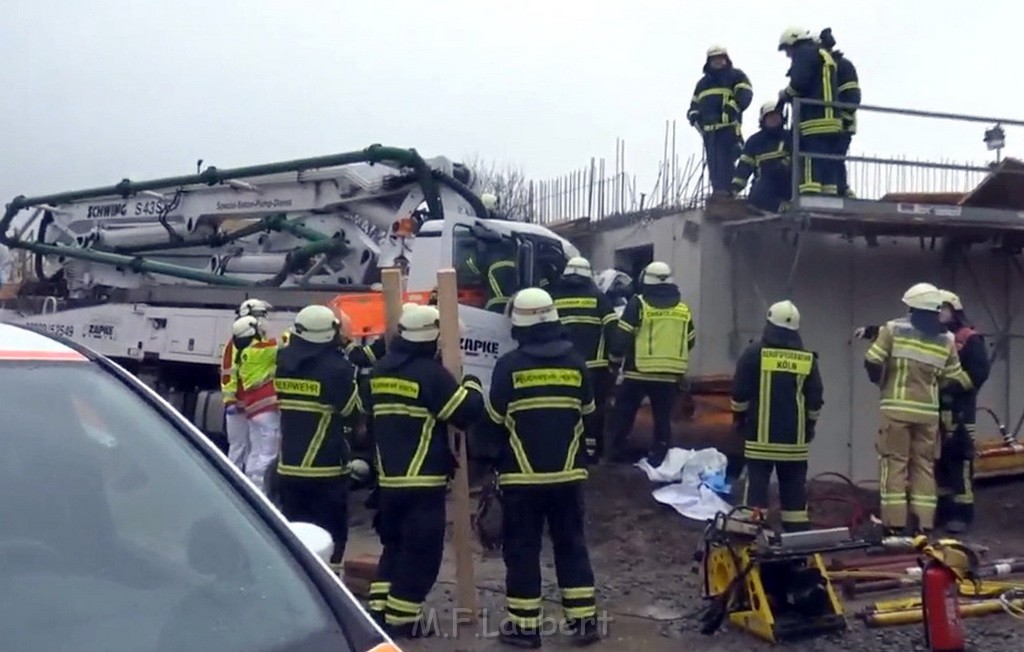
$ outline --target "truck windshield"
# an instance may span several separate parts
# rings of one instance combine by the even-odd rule
[[[163,415],[113,375],[94,363],[0,362],[0,393],[6,406],[0,424],[0,632],[1,648],[10,650],[151,651],[215,650],[222,652],[350,651],[336,618],[287,548],[253,509]]]

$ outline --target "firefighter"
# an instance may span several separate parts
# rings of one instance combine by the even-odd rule
[[[835,49],[836,42],[830,28],[826,28],[819,36],[820,46],[833,57],[836,63],[837,100],[842,103],[852,105],[861,105],[861,93],[857,69],[843,52]],[[856,108],[840,107],[839,112],[842,123],[842,131],[838,141],[839,153],[845,157],[849,154],[852,138],[857,131]],[[854,196],[848,185],[846,160],[834,162],[838,196]]]
[[[283,513],[290,521],[315,523],[330,533],[335,545],[330,562],[339,571],[349,533],[347,519],[349,444],[345,439],[344,420],[361,407],[356,386],[355,370],[338,346],[342,337],[341,322],[329,307],[313,304],[300,310],[295,319],[290,344],[278,351],[276,376],[274,382],[281,413],[281,448],[277,468],[280,499]]]
[[[942,302],[939,319],[953,335],[961,366],[971,381],[972,389],[965,389],[955,385],[945,388],[940,394],[940,431],[943,435],[941,449],[936,468],[936,479],[939,492],[937,524],[942,524],[949,533],[962,533],[969,528],[974,516],[973,491],[973,480],[975,449],[976,395],[989,376],[990,366],[983,336],[976,331],[967,318],[960,298],[952,292],[941,290]]]
[[[223,403],[225,411],[225,432],[228,445],[228,457],[232,464],[244,472],[246,459],[250,451],[249,440],[250,434],[243,404],[239,402],[237,394],[236,351],[231,337],[224,345],[220,370],[221,375],[220,382]],[[238,318],[252,316],[262,319],[267,316],[271,307],[269,303],[258,299],[248,299],[241,303],[236,312]]]
[[[794,115],[795,128],[799,130],[800,177],[799,182],[799,194],[837,194],[836,162],[820,158],[806,158],[803,154],[839,154],[843,125],[838,109],[831,106],[801,104],[798,113]],[[791,66],[787,74],[791,83],[779,93],[779,107],[797,98],[827,102],[838,101],[837,65],[833,56],[817,45],[809,31],[793,27],[784,31],[780,37],[778,49],[791,59]]]
[[[397,337],[393,339],[386,355],[375,366],[371,375],[368,411],[372,415],[379,489],[376,525],[383,548],[376,577],[370,588],[370,609],[377,620],[382,621],[393,636],[405,638],[427,634],[421,616],[422,605],[437,578],[442,560],[446,520],[445,501],[447,484],[455,469],[455,458],[448,445],[447,422],[465,429],[485,415],[481,381],[467,374],[461,384],[437,360],[440,323],[436,307],[405,304],[399,321]]]
[[[809,449],[823,402],[823,386],[815,353],[805,350],[799,333],[800,315],[796,306],[789,300],[773,304],[769,309],[761,340],[750,345],[739,359],[735,371],[731,406],[736,424],[745,437],[744,456],[748,474],[745,504],[752,507],[769,508],[768,492],[773,468],[777,476],[783,528],[787,531],[801,531],[809,528],[806,485]]]
[[[702,79],[697,82],[687,115],[689,123],[702,133],[711,185],[714,195],[728,195],[737,157],[742,144],[741,126],[743,113],[750,105],[753,94],[749,79],[743,71],[734,67],[725,46],[713,45],[707,50]]]
[[[937,503],[934,471],[939,421],[939,385],[958,382],[965,391],[973,388],[970,379],[964,372],[957,355],[953,337],[940,322],[939,313],[942,297],[936,286],[920,282],[905,291],[902,302],[910,309],[907,316],[889,321],[879,328],[877,337],[865,356],[865,366],[869,379],[881,388],[880,406],[882,421],[877,448],[880,458],[880,486],[881,518],[885,526],[894,531],[932,531]],[[916,518],[916,525],[909,522],[908,512]]]
[[[504,516],[503,556],[506,567],[507,618],[499,632],[501,642],[519,647],[540,648],[542,592],[540,556],[545,523],[552,541],[566,628],[578,646],[599,641],[594,577],[585,540],[582,483],[588,475],[585,465],[584,420],[596,411],[586,363],[565,336],[552,296],[540,288],[526,288],[514,295],[511,308],[512,335],[519,346],[498,359],[493,372],[488,407],[499,449],[495,460]]]
[[[584,358],[588,370],[597,410],[589,425],[594,426],[586,434],[586,447],[591,462],[599,461],[604,451],[604,412],[607,397],[613,385],[614,379],[610,372],[607,345],[615,331],[617,317],[611,302],[596,286],[589,261],[581,257],[574,257],[568,261],[561,277],[556,280],[548,290],[555,302],[561,322],[565,327],[576,350]]]
[[[760,109],[760,130],[747,140],[732,182],[732,189],[735,195],[742,192],[750,175],[755,175],[748,198],[750,204],[763,211],[778,212],[783,202],[790,200],[792,183],[791,162],[791,134],[785,127],[785,117],[774,100],[762,105]]]
[[[681,300],[679,290],[673,281],[671,269],[666,263],[656,261],[648,265],[642,273],[640,292],[627,303],[618,322],[618,330],[612,343],[613,355],[625,357],[623,365],[623,381],[615,403],[612,427],[612,461],[633,461],[625,449],[627,439],[644,396],[649,397],[654,425],[654,441],[648,457],[648,463],[657,468],[665,459],[671,440],[671,412],[678,388],[688,368],[689,356],[696,342],[695,325],[688,305]]]
[[[267,336],[266,326],[261,319],[251,315],[234,321],[232,329],[236,369],[237,395],[243,405],[248,424],[250,445],[244,468],[247,476],[261,491],[266,491],[267,473],[279,452],[281,417],[273,381],[275,376],[278,345],[274,339]]]

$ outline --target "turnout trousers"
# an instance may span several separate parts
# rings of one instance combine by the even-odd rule
[[[799,189],[800,194],[817,194],[836,195],[838,191],[838,170],[841,162],[837,161],[814,157],[813,154],[841,154],[840,133],[826,134],[802,135],[799,140],[800,154],[798,164],[800,166]],[[807,158],[802,154],[813,155]]]
[[[935,422],[929,423],[915,423],[896,420],[883,414],[877,445],[877,450],[880,460],[880,488],[881,518],[885,526],[892,528],[905,528],[908,523],[908,513],[917,516],[919,529],[933,530],[937,503],[935,475],[935,464],[938,447],[938,413]]]
[[[593,573],[584,534],[584,511],[583,488],[580,482],[535,486],[506,486],[502,488],[502,502],[504,518],[503,556],[506,567],[506,586],[509,627],[502,628],[517,633],[538,633],[541,628],[541,566],[540,559],[545,523],[552,542],[558,585],[560,589],[564,616],[571,627],[580,625],[582,621],[596,620],[596,600]]]
[[[747,476],[746,493],[743,503],[750,507],[769,508],[769,489],[772,471],[777,475],[782,524],[785,531],[803,531],[810,528],[807,507],[806,479],[808,466],[807,461],[785,461],[754,459],[747,458],[746,462]]]
[[[791,178],[778,174],[761,176],[754,181],[748,196],[748,203],[758,209],[769,212],[779,212],[782,202],[791,200]]]
[[[446,487],[398,489],[381,487],[375,525],[383,547],[378,564],[377,576],[370,588],[370,612],[379,621],[383,618],[389,629],[411,635],[421,623],[423,602],[436,582],[442,561],[446,523]]]
[[[942,445],[935,472],[938,493],[937,524],[957,521],[965,525],[970,525],[974,517],[974,504],[973,481],[975,450],[974,440],[975,424],[955,424],[952,429],[940,427]]]
[[[283,514],[290,522],[307,522],[320,526],[330,534],[334,541],[334,549],[330,561],[333,566],[339,564],[343,561],[348,535],[348,494],[349,476],[330,478],[310,478],[282,475],[278,474],[276,482]]]
[[[712,189],[714,192],[730,193],[732,180],[735,173],[735,165],[740,152],[738,134],[735,126],[728,126],[703,133],[709,177]]]
[[[650,381],[626,378],[620,387],[614,408],[612,454],[617,457],[624,457],[627,453],[627,441],[635,420],[636,415],[645,396],[650,399],[654,435],[651,451],[653,456],[657,457],[656,453],[663,455],[668,449],[671,443],[671,413],[678,389],[676,382]]]
[[[607,367],[589,368],[589,373],[596,408],[591,420],[587,422],[591,429],[585,433],[587,451],[592,461],[597,461],[606,454],[605,447],[605,431],[607,399],[615,380]]]

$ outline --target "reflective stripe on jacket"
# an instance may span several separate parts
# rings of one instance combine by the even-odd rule
[[[290,344],[278,352],[276,377],[273,383],[280,407],[282,436],[278,472],[285,476],[316,478],[338,477],[348,473],[349,445],[345,438],[345,420],[361,408],[355,377],[355,369],[333,343],[315,344],[295,337]]]
[[[261,413],[278,409],[277,399],[273,384],[276,368],[278,346],[275,340],[255,341],[239,353],[236,372],[238,385],[237,392],[240,400],[244,402],[246,415],[252,417]]]
[[[501,445],[497,464],[499,485],[548,485],[583,481],[589,476],[584,464],[584,416],[594,413],[595,405],[586,364],[569,342],[558,342],[565,345],[557,355],[532,355],[522,347],[501,356],[493,371],[488,411]]]
[[[799,349],[772,347],[759,342],[749,346],[737,363],[731,406],[734,412],[747,413],[744,430],[746,442],[744,456],[749,459],[780,461],[806,461],[809,451],[808,423],[817,420],[823,401],[822,382],[815,355],[811,352]]]
[[[883,413],[895,420],[914,423],[937,423],[939,418],[939,387],[946,382],[956,382],[966,389],[972,388],[971,380],[963,371],[955,348],[953,335],[947,332],[928,335],[914,327],[908,318],[900,318],[887,323],[880,328],[876,339],[865,355],[865,361],[882,367],[880,407]]]

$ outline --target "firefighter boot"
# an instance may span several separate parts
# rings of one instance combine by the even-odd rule
[[[499,640],[502,644],[525,649],[539,649],[543,643],[538,629],[524,629],[517,626],[513,623],[506,621],[501,628],[499,635]]]
[[[566,624],[569,637],[572,644],[577,647],[585,647],[596,643],[601,640],[601,634],[599,630],[599,624],[596,617],[587,617],[589,618],[571,619],[567,619]]]

